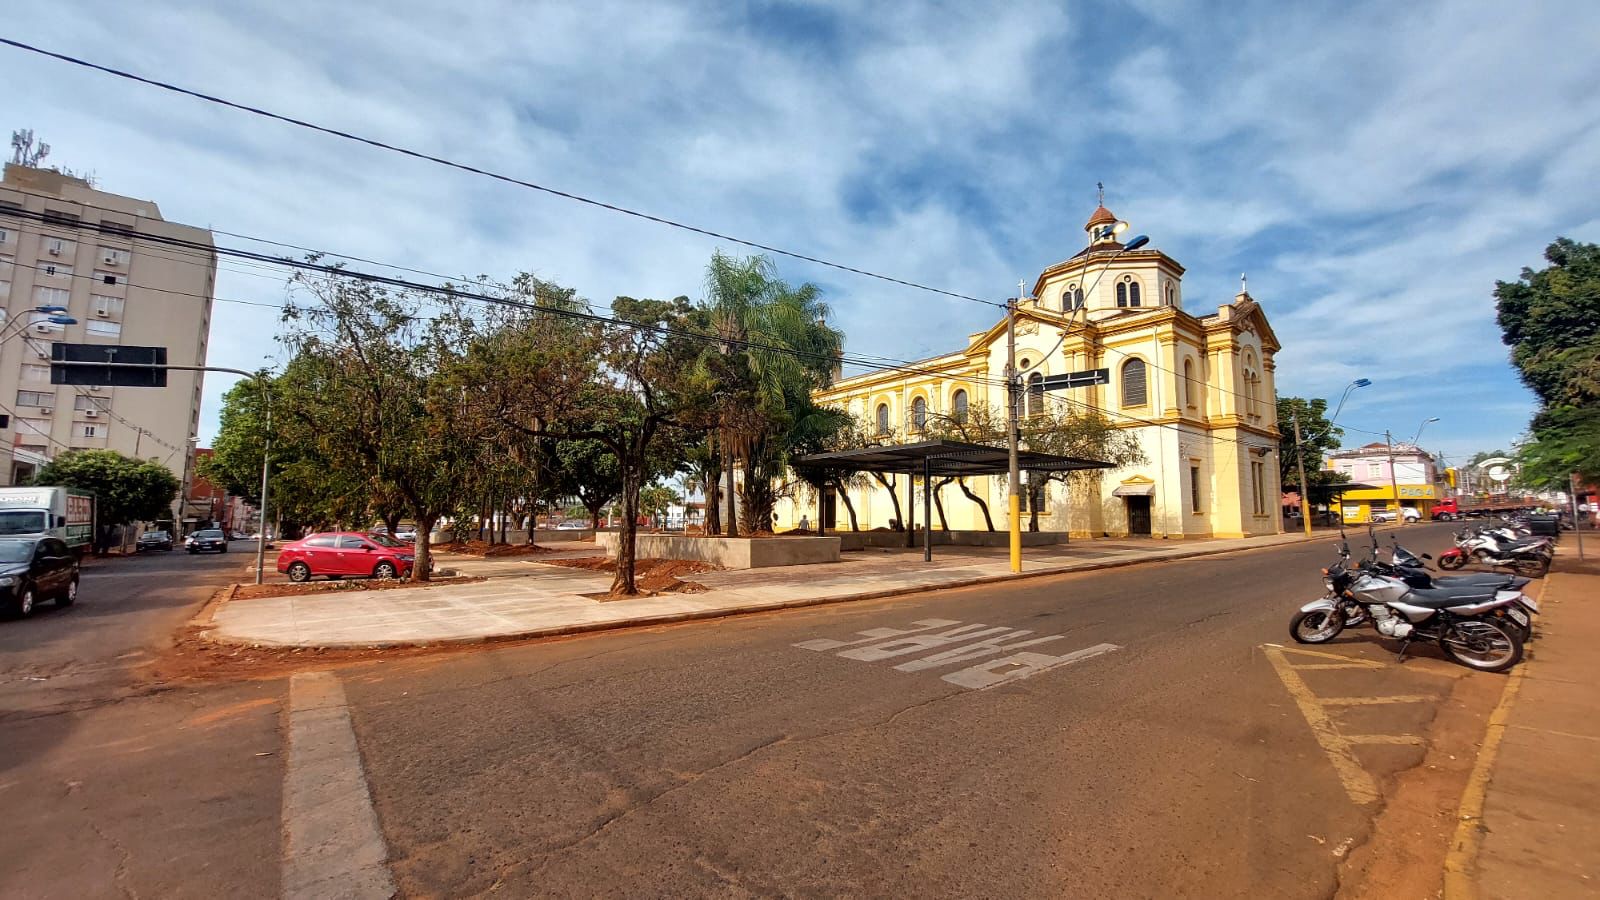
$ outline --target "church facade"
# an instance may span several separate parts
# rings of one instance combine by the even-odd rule
[[[1044,269],[1017,313],[1016,358],[1026,389],[1020,401],[1022,415],[1037,415],[1049,405],[1100,412],[1136,439],[1145,461],[1124,468],[1079,474],[1070,485],[1052,482],[1033,492],[1041,531],[1063,531],[1075,536],[1237,537],[1281,532],[1274,354],[1281,348],[1260,305],[1246,290],[1201,316],[1184,309],[1181,264],[1157,249],[1125,247],[1118,239],[1125,225],[1101,205],[1085,225],[1090,244],[1073,257]],[[839,380],[816,396],[820,403],[847,411],[893,444],[920,441],[938,416],[966,419],[981,405],[1004,417],[1007,325],[1003,319],[969,338],[964,348],[895,370],[877,371]],[[956,530],[985,530],[984,511],[965,491],[984,501],[996,530],[1008,529],[1005,477],[977,477],[939,489],[945,524]],[[861,530],[890,526],[910,507],[904,476],[899,476],[896,498],[870,478],[847,492]],[[1039,383],[1045,376],[1108,369],[1108,384],[1046,392]],[[778,506],[778,528],[791,528],[818,515],[816,498],[802,493]],[[831,496],[826,504],[830,529],[851,527],[846,506]],[[918,484],[913,522],[922,517],[922,486]]]

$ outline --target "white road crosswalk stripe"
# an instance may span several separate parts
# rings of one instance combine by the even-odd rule
[[[858,632],[855,640],[814,639],[792,645],[797,648],[818,652],[835,651],[835,656],[866,662],[878,662],[936,650],[932,654],[892,666],[897,672],[916,672],[980,660],[987,660],[942,676],[942,680],[973,690],[985,690],[1098,656],[1121,648],[1116,644],[1103,643],[1057,656],[1021,649],[1063,640],[1063,634],[1032,637],[1033,631],[981,624],[963,625],[955,620],[929,619],[913,621],[911,628],[876,628]]]

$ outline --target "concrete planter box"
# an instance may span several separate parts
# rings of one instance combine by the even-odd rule
[[[637,558],[659,558],[703,561],[733,569],[743,569],[816,563],[839,562],[841,543],[838,536],[749,538],[701,537],[670,534],[642,534],[637,534],[636,553]],[[600,532],[594,537],[608,557],[615,557],[621,534],[616,532]]]
[[[963,546],[1004,547],[1009,546],[1009,534],[1005,531],[951,531],[935,530],[932,534],[933,546]],[[862,532],[840,531],[841,550],[850,551],[872,548],[902,548],[907,546],[907,536],[905,532]],[[1021,535],[1022,547],[1046,546],[1067,543],[1068,535],[1062,532],[1033,532],[1023,531]],[[922,546],[923,535],[920,530],[916,533],[914,547]]]

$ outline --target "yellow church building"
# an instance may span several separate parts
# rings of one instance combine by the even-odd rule
[[[1118,239],[1126,225],[1101,204],[1087,221],[1088,247],[1039,274],[1030,297],[1018,302],[1015,357],[1026,386],[1020,412],[1031,416],[1053,403],[1100,410],[1118,427],[1134,432],[1146,460],[1139,465],[1078,475],[1073,487],[1047,483],[1040,509],[1039,530],[1091,536],[1237,537],[1281,532],[1274,354],[1281,348],[1259,303],[1244,290],[1211,312],[1199,316],[1183,309],[1182,265],[1158,249],[1125,247]],[[985,331],[970,335],[964,348],[903,367],[840,379],[815,396],[821,404],[845,410],[899,442],[916,442],[933,415],[962,417],[979,404],[1004,411],[1007,350],[1005,318]],[[849,491],[862,530],[890,526],[896,514],[888,492],[877,482]],[[952,483],[939,495],[951,530],[984,530],[982,511]],[[986,501],[997,530],[1009,528],[1004,477],[968,478],[967,488]],[[1045,392],[1040,383],[1045,376],[1108,369],[1107,384]],[[788,529],[817,514],[815,501],[797,496],[778,504],[778,526]],[[826,527],[847,529],[850,521],[840,503],[832,503]],[[903,477],[898,492],[902,511],[908,504]]]

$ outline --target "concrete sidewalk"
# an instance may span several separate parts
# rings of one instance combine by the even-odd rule
[[[1517,686],[1509,688],[1499,729],[1494,721],[1484,750],[1495,754],[1483,791],[1481,818],[1474,823],[1471,810],[1463,808],[1463,829],[1454,852],[1465,849],[1470,857],[1474,840],[1482,840],[1473,859],[1460,860],[1464,876],[1454,891],[1447,880],[1446,900],[1458,897],[1513,898],[1600,897],[1600,715],[1595,690],[1600,678],[1600,575],[1560,573],[1548,577],[1536,637]],[[1498,751],[1490,750],[1498,734]]]
[[[556,635],[880,597],[915,592],[1304,542],[1309,539],[1298,533],[1251,538],[1190,541],[1127,539],[1091,541],[1025,551],[1023,575],[1011,574],[1005,548],[947,548],[930,563],[923,562],[919,551],[898,550],[849,553],[840,563],[712,572],[693,577],[711,590],[604,602],[583,595],[606,593],[612,580],[609,574],[543,564],[538,557],[479,559],[455,555],[441,557],[440,566],[491,579],[480,583],[370,592],[347,591],[229,601],[215,611],[206,637],[219,642],[276,646],[354,648],[473,642]],[[1310,541],[1336,540],[1332,533],[1318,532]],[[580,547],[562,549],[582,556]]]

